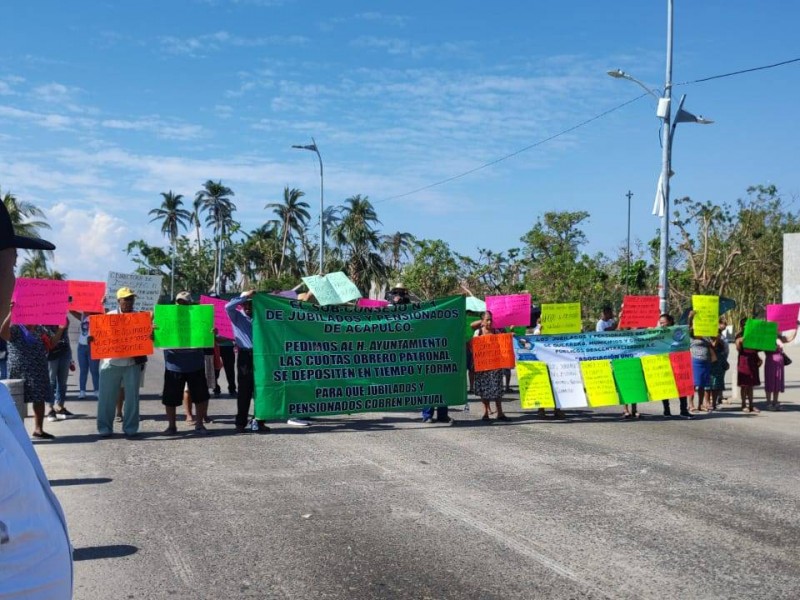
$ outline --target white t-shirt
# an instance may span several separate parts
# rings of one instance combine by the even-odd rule
[[[53,493],[7,388],[0,383],[0,597],[4,600],[69,600],[72,596],[72,554],[66,524],[60,504]]]
[[[613,328],[615,326],[616,322],[614,318],[606,320],[601,319],[597,322],[596,329],[597,332],[603,332]]]

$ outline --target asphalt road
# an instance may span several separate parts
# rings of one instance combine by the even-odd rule
[[[163,437],[163,410],[157,395],[161,384],[159,355],[150,361],[141,406],[143,435],[138,441],[95,436],[95,401],[69,400],[68,407],[82,416],[46,426],[58,439],[35,444],[68,518],[75,555],[75,595],[76,599],[241,598],[324,599],[420,598],[799,598],[800,589],[800,351],[794,348],[784,412],[744,415],[729,405],[717,414],[688,421],[661,418],[661,403],[642,405],[645,419],[620,421],[619,410],[572,411],[565,422],[521,412],[515,393],[506,404],[510,423],[481,423],[479,402],[473,402],[471,412],[453,411],[456,426],[422,424],[414,413],[389,413],[318,419],[307,429],[278,424],[269,435],[233,435],[234,399],[211,399],[212,436],[199,439],[182,423],[183,436]]]

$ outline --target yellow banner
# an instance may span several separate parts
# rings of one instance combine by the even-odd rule
[[[522,409],[555,408],[555,402],[550,380],[547,364],[539,361],[521,361],[516,363],[516,367],[520,390],[520,403]]]
[[[640,357],[647,387],[651,401],[666,400],[678,397],[678,393],[669,354],[660,354]]]
[[[700,337],[714,337],[718,335],[719,310],[719,297],[707,295],[692,295],[692,306],[695,313],[693,321],[693,327],[694,335]]]
[[[583,379],[584,386],[590,406],[594,407],[609,406],[614,406],[620,404],[615,384],[610,360],[590,360],[580,362],[580,366]]]
[[[553,334],[580,333],[582,329],[581,310],[581,303],[561,303],[559,304],[542,304],[541,323],[541,333],[546,335]]]

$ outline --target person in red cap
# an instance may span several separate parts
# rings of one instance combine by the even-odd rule
[[[5,385],[0,384],[0,448],[4,457],[0,462],[0,579],[0,596],[12,598],[67,600],[72,597],[73,572],[72,567],[72,553],[64,514],[38,458],[9,392]],[[54,250],[55,246],[47,241],[15,235],[9,215],[4,203],[0,201],[0,323],[5,322],[10,312],[10,305],[15,283],[14,269],[17,257],[17,249]]]

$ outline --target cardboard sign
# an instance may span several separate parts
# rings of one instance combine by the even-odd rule
[[[361,298],[357,301],[356,305],[360,307],[375,308],[379,308],[384,307],[389,305],[389,302],[384,300],[369,299],[365,298]]]
[[[152,327],[151,316],[149,312],[131,312],[133,313],[117,314],[93,315],[89,317],[89,327],[93,339],[90,345],[92,359],[117,358],[129,358],[153,353]]]
[[[610,360],[591,360],[579,362],[580,366],[585,390],[590,406],[595,407],[619,405],[619,400],[612,372]]]
[[[214,328],[216,328],[218,336],[224,338],[232,340],[234,339],[233,327],[225,309],[227,301],[217,298],[201,295],[200,300],[200,305],[209,305],[213,306],[214,322]]]
[[[695,313],[693,320],[693,327],[694,335],[700,337],[717,337],[719,330],[719,297],[708,295],[692,295],[692,306]]]
[[[516,364],[520,393],[520,406],[524,410],[555,407],[555,400],[552,389],[547,364],[539,361],[521,361]]]
[[[11,323],[26,325],[65,325],[69,304],[68,281],[24,278],[17,278],[13,298],[14,305],[11,312]]]
[[[778,324],[774,322],[757,319],[747,319],[744,330],[743,343],[744,348],[774,352],[777,347]]]
[[[587,399],[584,391],[579,361],[556,361],[548,364],[549,371],[555,399],[556,405],[559,409],[572,408],[579,408],[587,406]]]
[[[484,313],[487,309],[486,302],[476,297],[470,296],[466,296],[466,310],[469,312]]]
[[[679,397],[691,397],[694,393],[694,384],[691,355],[689,351],[670,353],[669,356]]]
[[[105,296],[106,286],[105,282],[89,281],[78,281],[70,280],[68,283],[68,294],[70,298],[69,309],[76,312],[93,313],[103,313],[104,309],[103,300]]]
[[[649,400],[641,360],[637,357],[615,359],[611,361],[614,378],[620,398],[622,404],[631,404],[645,402]]]
[[[669,354],[642,356],[641,361],[645,379],[650,398],[652,401],[662,400],[666,400],[678,397],[678,392],[673,373]]]
[[[553,334],[578,333],[582,331],[581,308],[581,303],[563,303],[561,304],[542,304],[542,312],[541,316],[542,334],[549,335]]]
[[[623,307],[619,325],[619,329],[651,328],[657,326],[660,317],[659,296],[636,296],[630,295],[624,297]]]
[[[116,295],[117,290],[122,287],[127,287],[133,290],[136,295],[135,306],[135,311],[152,311],[161,294],[163,279],[161,275],[148,275],[119,273],[111,271],[108,275],[106,286],[107,291],[105,304],[105,308],[109,310],[115,310],[118,306]]]
[[[206,304],[198,305],[155,305],[153,319],[154,325],[154,346],[158,348],[210,348],[214,346],[214,307]]]
[[[530,294],[514,294],[516,295],[487,296],[485,300],[486,310],[492,313],[493,327],[498,328],[502,328],[514,326],[530,326],[531,298]]]
[[[302,280],[314,295],[317,301],[320,306],[343,304],[361,298],[361,294],[356,285],[342,272],[334,272],[325,276],[315,275],[303,277]]]
[[[515,358],[512,340],[513,335],[509,333],[477,336],[472,339],[472,347],[474,370],[477,372],[486,371],[504,368],[514,368],[515,364]]]
[[[800,310],[800,303],[793,303],[791,304],[771,304],[766,306],[766,319],[777,323],[779,331],[788,331],[797,329],[798,313]]]

